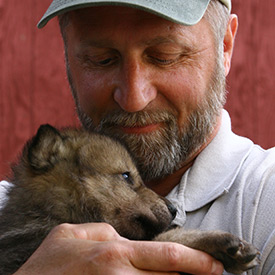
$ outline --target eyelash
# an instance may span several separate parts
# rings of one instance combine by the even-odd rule
[[[162,65],[168,65],[172,64],[175,60],[171,59],[164,59],[156,58],[152,57],[153,60],[154,58],[154,60]]]
[[[83,63],[83,64],[87,64],[88,66],[103,67],[107,67],[113,65],[119,59],[116,57],[112,57],[99,60],[101,59],[94,57],[93,57],[86,55],[81,59]]]
[[[107,59],[97,62],[98,63],[103,66],[107,65],[113,60],[111,58],[107,58]]]
[[[107,58],[100,60],[100,58],[88,56],[89,55],[85,55],[82,59],[83,63],[84,64],[88,65],[90,67],[102,67],[102,68],[106,67],[106,68],[110,67],[114,65],[119,61],[119,57],[117,56]],[[166,66],[172,65],[175,63],[179,60],[179,59],[178,55],[176,58],[169,59],[166,59],[158,58],[156,54],[156,56],[152,55],[147,55],[147,58],[150,63],[165,67]]]

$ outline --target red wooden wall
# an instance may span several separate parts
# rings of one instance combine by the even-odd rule
[[[77,124],[73,103],[68,86],[64,67],[62,42],[59,33],[56,20],[51,21],[43,30],[37,30],[36,25],[41,16],[52,0],[0,0],[0,179],[9,172],[9,165],[16,157],[22,146],[29,137],[34,134],[38,126],[43,123],[50,123],[57,126]],[[275,82],[275,29],[275,0],[233,0],[233,11],[239,15],[240,26],[234,54],[232,70],[228,79],[228,88],[230,92],[226,106],[232,118],[234,132],[248,137],[265,148],[275,146],[275,96],[274,92]]]

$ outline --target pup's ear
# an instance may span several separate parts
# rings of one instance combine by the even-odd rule
[[[31,167],[42,172],[47,170],[52,167],[58,162],[61,157],[61,153],[64,146],[64,141],[59,131],[55,128],[48,124],[44,124],[46,125],[41,125],[36,134],[30,143],[28,147],[28,159]]]

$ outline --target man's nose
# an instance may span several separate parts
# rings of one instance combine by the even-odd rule
[[[146,68],[146,66],[137,61],[132,60],[124,63],[121,67],[119,71],[118,77],[115,83],[114,94],[114,99],[120,106],[124,110],[128,112],[135,112],[143,110],[148,104],[156,98],[157,93],[156,88],[153,84],[153,80],[150,76],[150,68]]]

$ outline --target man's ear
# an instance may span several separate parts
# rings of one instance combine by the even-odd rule
[[[238,27],[238,19],[237,15],[233,14],[231,14],[230,17],[227,27],[227,29],[224,38],[224,63],[225,73],[227,76],[230,70],[232,55],[233,53],[234,43]]]
[[[32,168],[41,172],[46,171],[54,166],[58,162],[61,157],[62,148],[64,148],[64,142],[62,137],[59,131],[55,128],[48,124],[44,124],[38,129],[37,133],[31,141],[28,146],[28,159],[30,164]]]

